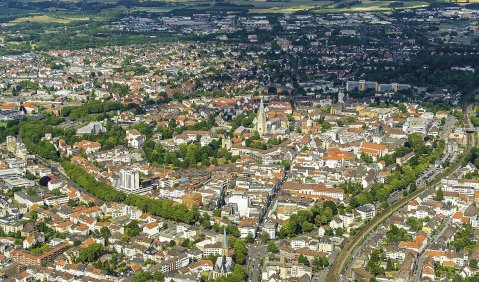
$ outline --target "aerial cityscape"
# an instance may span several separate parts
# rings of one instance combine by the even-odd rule
[[[479,280],[479,2],[431,0],[213,0],[0,0],[0,281],[105,281],[228,282],[445,281],[470,282]]]

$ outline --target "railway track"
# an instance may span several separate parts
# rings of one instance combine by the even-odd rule
[[[325,280],[329,282],[338,281],[348,281],[346,277],[342,278],[341,274],[344,268],[351,258],[351,255],[356,248],[362,244],[369,234],[388,218],[405,205],[429,188],[439,183],[442,178],[452,175],[461,167],[465,157],[474,145],[474,133],[467,133],[467,141],[464,153],[460,159],[449,167],[446,171],[438,176],[430,183],[420,186],[417,190],[401,199],[393,204],[388,209],[384,210],[373,219],[363,226],[363,228],[346,242],[341,251],[331,265]],[[468,127],[472,127],[468,114],[470,105],[463,108],[465,122],[467,122]]]

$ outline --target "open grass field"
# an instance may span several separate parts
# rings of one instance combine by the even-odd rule
[[[242,2],[254,5],[254,8],[249,9],[249,13],[257,13],[261,14],[268,13],[278,13],[289,14],[300,11],[305,10],[315,9],[322,6],[326,6],[331,4],[331,1],[322,1],[300,0],[295,1],[285,2],[273,2],[251,1],[234,1],[237,2]]]
[[[131,11],[148,12],[157,13],[168,12],[174,9],[174,7],[136,7],[131,9],[130,8],[130,13]]]
[[[250,13],[261,14],[275,13],[279,13],[290,14],[298,11],[307,10],[332,3],[332,1],[325,0],[321,1],[305,0],[295,0],[280,2],[270,2],[258,0],[232,0],[227,3],[234,4],[240,6],[252,6],[248,9]],[[192,3],[200,4],[201,3],[212,3],[207,1],[201,0],[203,1],[187,1],[191,4]],[[185,0],[179,0],[180,3]],[[170,0],[175,2],[178,0]]]
[[[251,5],[258,9],[267,8],[281,7],[284,8],[291,8],[301,6],[309,6],[324,5],[325,2],[327,3],[332,1],[323,1],[303,0],[296,0],[280,2],[281,1],[275,2],[258,1],[252,0],[254,1],[242,0],[233,0],[229,3],[231,3],[239,5]]]
[[[261,8],[255,8],[249,9],[249,13],[262,14],[276,13],[285,14],[291,14],[295,12],[317,8],[316,6],[300,5],[296,6],[286,7],[281,7]]]
[[[321,13],[338,12],[336,13],[347,12],[385,11],[393,10],[388,5],[393,2],[402,2],[403,6],[394,8],[396,9],[419,8],[428,6],[427,2],[418,0],[414,1],[390,0],[381,0],[377,1],[365,0],[360,4],[356,4],[350,7],[339,8],[336,6],[338,2],[334,3],[328,0],[321,1],[305,0],[293,0],[281,2],[269,2],[261,0],[231,0],[226,3],[249,7],[249,13],[260,14],[290,14],[295,12],[307,10]],[[141,7],[141,6],[130,8],[130,11],[161,12],[167,12],[174,9],[188,8],[202,10],[218,9],[214,6],[214,2],[209,0],[160,0],[169,3],[169,6],[149,7]],[[63,18],[56,20],[54,16],[53,19],[38,19],[38,22],[64,22],[69,19]],[[96,1],[98,0],[58,0],[63,2]],[[105,0],[104,3],[114,3],[119,0]],[[479,0],[457,0],[460,1],[479,2]],[[17,0],[20,1],[42,1],[40,0]],[[25,21],[22,17],[20,20]]]
[[[24,22],[47,23],[58,23],[67,24],[73,21],[88,20],[94,20],[94,18],[99,18],[108,19],[115,18],[119,11],[126,9],[126,13],[135,12],[168,12],[172,10],[187,9],[195,9],[205,11],[227,10],[230,9],[233,11],[239,7],[246,9],[252,14],[290,14],[301,11],[309,11],[317,13],[337,13],[379,11],[390,11],[394,9],[407,9],[428,7],[428,3],[420,0],[407,1],[401,0],[380,0],[376,1],[370,0],[364,0],[360,3],[354,4],[350,6],[340,5],[343,2],[334,2],[331,0],[322,0],[318,1],[308,0],[293,0],[281,2],[268,2],[264,0],[229,0],[224,2],[233,6],[227,6],[215,5],[215,2],[210,0],[157,0],[163,2],[156,7],[146,6],[141,6],[141,0],[139,6],[126,8],[122,6],[111,7],[97,11],[92,14],[88,11],[73,14],[68,11],[63,11],[61,15],[48,13],[44,14],[21,14],[9,21],[9,24],[15,24]],[[94,2],[99,0],[56,0],[64,3]],[[118,3],[119,0],[104,0],[103,3]],[[29,2],[42,1],[44,0],[14,0],[21,2]],[[395,3],[402,3],[394,8],[388,5]],[[457,0],[460,1],[479,2],[479,0]],[[14,14],[10,13],[10,19]]]
[[[293,0],[286,2],[271,2],[252,0],[232,0],[227,3],[242,5],[252,6],[249,10],[250,13],[257,14],[289,14],[300,11],[312,11],[320,13],[324,12],[326,13],[335,12],[339,13],[344,12],[356,12],[379,11],[389,11],[394,9],[388,5],[394,2],[399,2],[403,3],[401,7],[396,7],[395,9],[422,8],[428,6],[428,3],[424,1],[407,1],[381,0],[377,1],[365,0],[360,4],[356,4],[350,7],[338,8],[336,3],[326,0],[322,1],[304,0]],[[175,3],[179,6],[184,5],[193,8],[204,10],[211,8],[211,6],[206,6],[203,4],[211,4],[211,1],[201,0],[166,0],[172,3]],[[479,1],[479,0],[470,0],[473,1]]]
[[[390,11],[394,9],[402,9],[423,8],[428,6],[428,3],[424,1],[364,1],[362,3],[347,7],[338,8],[337,4],[333,4],[325,1],[321,2],[315,1],[310,1],[313,3],[307,4],[306,3],[299,5],[281,5],[267,8],[263,7],[262,8],[256,7],[248,10],[252,13],[266,14],[269,13],[278,13],[289,14],[304,10],[312,11],[318,13],[334,13],[353,12],[386,11]],[[399,7],[393,8],[388,5],[394,2],[401,2],[404,4]]]
[[[60,23],[65,24],[69,23],[73,21],[85,21],[91,19],[87,17],[72,17],[60,18],[52,17],[48,15],[34,15],[36,16],[22,17],[18,18],[8,23],[11,24],[15,24],[24,22],[45,23]]]
[[[424,1],[374,1],[366,0],[359,4],[354,5],[349,7],[339,8],[336,6],[330,6],[315,8],[312,11],[319,13],[334,13],[357,12],[363,12],[386,11],[391,11],[395,9],[398,10],[403,9],[426,8],[429,4]],[[404,4],[399,7],[393,7],[388,6],[394,2],[400,2]]]

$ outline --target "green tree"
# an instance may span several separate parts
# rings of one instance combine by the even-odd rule
[[[29,187],[27,190],[27,195],[31,196],[35,196],[36,194],[35,189],[33,187]]]
[[[477,269],[478,267],[478,260],[476,259],[471,259],[469,262],[469,266],[474,269]]]
[[[368,154],[363,152],[360,155],[360,159],[367,163],[367,164],[371,164],[373,161],[372,157]]]
[[[377,275],[384,275],[384,270],[381,266],[380,268],[381,260],[380,254],[383,252],[379,249],[376,249],[371,253],[370,258],[367,264],[367,268],[370,273],[376,276]]]
[[[442,201],[444,198],[444,196],[443,191],[441,187],[439,187],[436,191],[436,195],[435,199],[438,201]]]
[[[452,246],[457,250],[455,251],[459,251],[469,246],[475,245],[473,244],[475,243],[471,240],[470,235],[472,231],[472,228],[470,224],[463,225],[463,228],[459,230],[460,231],[455,233],[454,240],[449,244]]]
[[[469,262],[469,266],[474,269],[477,269],[478,268],[478,264],[477,259],[471,259]]]
[[[311,265],[310,264],[309,260],[302,254],[300,254],[300,256],[298,258],[298,263],[301,263],[307,266]]]
[[[229,237],[228,244],[233,247],[234,252],[235,256],[235,260],[237,264],[242,265],[246,262],[247,250],[246,245],[244,241],[233,237]]]
[[[276,242],[270,241],[267,246],[267,247],[268,252],[277,253],[279,251],[277,245],[274,243]]]
[[[412,239],[412,237],[411,236],[407,234],[407,231],[403,229],[391,224],[389,229],[387,233],[386,234],[386,238],[389,244],[390,243],[397,243],[400,241],[411,241]]]
[[[157,271],[153,274],[153,279],[154,277],[155,281],[158,281],[163,282],[165,280],[164,275],[161,271]]]
[[[251,243],[250,244],[254,242],[254,238],[251,232],[250,232],[245,239],[246,244],[247,243]]]
[[[422,229],[423,227],[423,222],[420,220],[414,217],[408,217],[406,221],[406,223],[410,228],[412,230],[416,232]]]
[[[321,125],[321,131],[325,132],[326,131],[332,128],[332,127],[331,123],[327,122],[323,122]]]
[[[150,280],[151,280],[152,277],[150,273],[142,270],[135,274],[135,275],[133,279],[133,282],[146,282]]]
[[[314,270],[317,272],[324,268],[324,267],[329,265],[329,261],[328,261],[327,257],[316,257],[313,261]]]
[[[111,237],[111,233],[108,227],[104,226],[100,228],[100,234],[103,238],[107,239]]]
[[[94,261],[100,257],[103,251],[103,245],[98,243],[94,243],[89,246],[81,250],[80,251],[78,257],[78,261],[86,263]]]
[[[241,265],[236,264],[233,268],[233,271],[230,275],[226,277],[226,282],[227,282],[246,281],[247,277],[247,275],[244,269]]]
[[[389,258],[388,258],[386,267],[386,271],[394,271],[395,269],[395,267],[391,259]]]
[[[140,234],[141,229],[137,221],[135,220],[134,220],[130,222],[125,226],[125,233],[129,233],[127,234],[131,237],[134,237]]]
[[[267,242],[270,240],[270,237],[268,233],[264,232],[262,232],[259,237],[262,243],[266,243]]]
[[[47,251],[49,247],[47,244],[42,244],[44,245],[39,246],[41,247],[33,248],[31,251],[32,254],[41,254]]]

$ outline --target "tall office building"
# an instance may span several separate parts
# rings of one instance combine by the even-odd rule
[[[119,171],[119,179],[117,183],[117,188],[124,191],[126,193],[137,193],[140,189],[139,173],[138,171],[123,169]]]

